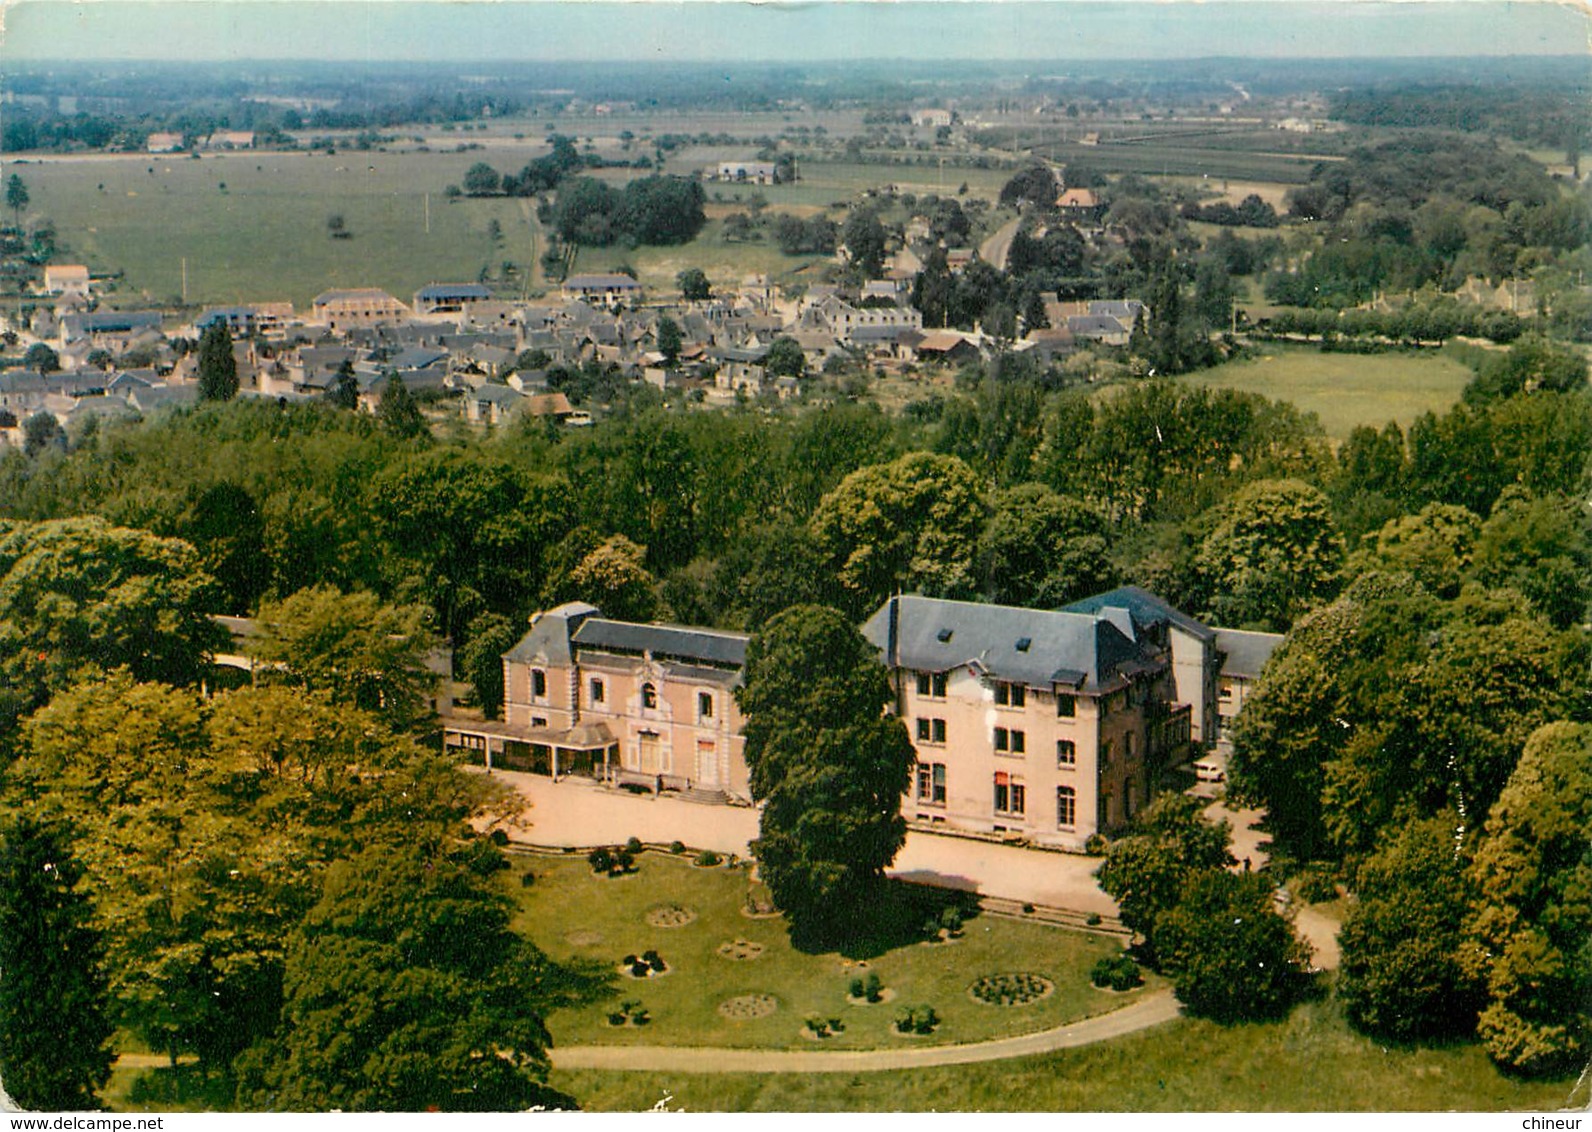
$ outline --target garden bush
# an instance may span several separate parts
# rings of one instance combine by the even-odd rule
[[[1144,980],[1137,964],[1126,953],[1099,959],[1091,970],[1090,977],[1093,985],[1118,991],[1125,991],[1141,985]]]
[[[678,840],[674,840],[669,845],[668,850],[671,854],[680,855],[686,851],[686,847],[682,841]]]
[[[625,850],[633,856],[638,855],[644,850],[644,843],[638,838],[632,835],[627,841],[625,845]]]
[[[897,1015],[894,1024],[898,1033],[924,1035],[932,1033],[939,1023],[939,1018],[932,1006],[919,1005],[902,1009]]]
[[[719,854],[711,850],[704,850],[697,855],[695,862],[698,866],[705,867],[711,867],[719,865],[722,859]]]

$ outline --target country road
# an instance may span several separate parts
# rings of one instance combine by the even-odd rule
[[[1011,243],[1021,224],[1022,218],[1018,217],[1000,228],[979,247],[979,257],[997,269],[1004,271]]]

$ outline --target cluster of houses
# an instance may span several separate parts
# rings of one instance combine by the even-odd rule
[[[891,598],[861,626],[889,673],[895,712],[906,723],[917,759],[901,808],[913,827],[1081,851],[1093,835],[1119,830],[1147,804],[1166,770],[1219,753],[1227,726],[1282,637],[1207,627],[1145,590],[1128,585],[1052,612],[906,595]],[[537,614],[525,636],[504,656],[505,718],[499,722],[446,713],[441,720],[445,745],[484,767],[584,779],[617,789],[675,793],[704,803],[749,804],[751,796],[736,689],[741,683],[749,637],[730,631],[610,620],[591,604],[572,602]]]
[[[374,411],[391,376],[428,402],[452,405],[470,422],[494,426],[523,414],[578,425],[591,420],[548,383],[549,369],[596,363],[663,389],[684,386],[711,404],[748,397],[797,395],[801,386],[790,365],[769,365],[776,340],[791,339],[801,350],[804,372],[819,372],[836,357],[892,373],[922,364],[959,364],[989,356],[998,343],[980,331],[926,328],[911,300],[912,281],[922,268],[923,242],[909,225],[906,240],[879,277],[854,288],[816,282],[797,295],[786,294],[758,274],[702,300],[652,302],[637,279],[618,273],[571,275],[554,294],[534,300],[506,301],[480,283],[432,283],[405,300],[378,288],[336,288],[315,296],[307,312],[281,301],[211,308],[183,324],[157,310],[112,310],[102,303],[95,280],[84,265],[49,264],[30,319],[15,330],[20,349],[42,342],[55,353],[59,367],[0,371],[0,442],[21,443],[21,422],[37,412],[49,412],[63,427],[90,416],[135,416],[197,400],[197,357],[188,346],[215,323],[232,333],[242,395],[289,401],[324,397],[352,374],[360,407]],[[1123,346],[1146,311],[1141,302],[1131,300],[1047,303],[1049,326],[999,346],[1051,359],[1089,345]],[[774,173],[755,161],[721,165],[718,176],[752,181]],[[976,260],[973,249],[948,249],[948,267],[955,274]],[[666,318],[679,330],[679,349],[659,336]]]

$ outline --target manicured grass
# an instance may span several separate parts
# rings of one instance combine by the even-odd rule
[[[915,942],[926,908],[901,913],[874,946],[864,946],[866,967],[835,951],[807,954],[792,947],[783,918],[754,919],[742,914],[748,885],[745,869],[697,869],[688,860],[650,852],[640,857],[638,874],[617,878],[595,877],[583,858],[515,857],[513,873],[504,879],[523,908],[516,926],[555,958],[589,960],[614,972],[614,995],[601,1003],[555,1012],[547,1021],[559,1044],[648,1044],[799,1049],[892,1047],[903,1042],[891,1024],[900,1006],[930,1004],[944,1020],[932,1037],[910,1039],[914,1044],[976,1041],[1044,1029],[1126,1005],[1145,991],[1115,994],[1094,989],[1087,974],[1097,960],[1121,950],[1114,939],[987,915],[968,917],[960,939],[935,944]],[[1053,994],[1027,1006],[993,1006],[973,1000],[967,987],[982,974],[1037,973],[1055,984]],[[772,994],[779,1003],[773,1015],[735,1022],[718,1013],[720,1002],[748,994]],[[849,1005],[848,982],[871,972],[879,975],[891,999],[878,1005]],[[670,968],[667,974],[640,980],[618,974],[621,959],[657,950]],[[803,1019],[813,1014],[844,1020],[845,1031],[819,1044],[803,1036]],[[639,1000],[651,1014],[650,1025],[611,1026],[607,1017],[623,1001]],[[651,927],[648,911],[668,904],[689,908],[697,917],[683,927]],[[720,945],[741,941],[762,946],[754,959],[729,959],[719,954]],[[518,878],[528,867],[537,877],[532,889],[521,888]],[[1164,985],[1152,976],[1148,987]]]
[[[555,1071],[552,1083],[576,1097],[587,1110],[624,1111],[648,1109],[668,1095],[670,1108],[698,1111],[1127,1111],[1450,1111],[1545,1110],[1586,1105],[1588,1087],[1570,1078],[1547,1082],[1523,1082],[1500,1075],[1477,1045],[1437,1049],[1390,1048],[1350,1031],[1331,998],[1298,1006],[1285,1022],[1227,1027],[1188,1018],[1110,1042],[1034,1057],[948,1067],[862,1073],[772,1074],[657,1074],[633,1072]]]
[[[1260,355],[1192,374],[1186,380],[1194,384],[1261,394],[1271,399],[1287,401],[1317,415],[1329,436],[1342,441],[1357,424],[1379,427],[1393,419],[1406,429],[1417,416],[1428,410],[1441,413],[1456,402],[1473,372],[1448,353],[1327,354],[1309,348],[1263,343],[1256,347]]]
[[[107,1110],[117,1112],[210,1112],[231,1110],[234,1098],[233,1083],[230,1077],[222,1073],[203,1070],[195,1065],[180,1065],[174,1068],[164,1065],[151,1067],[120,1066],[113,1069],[110,1079],[99,1095]]]
[[[186,259],[188,300],[194,304],[289,300],[302,310],[322,289],[367,286],[384,288],[405,302],[426,283],[473,281],[484,266],[495,275],[504,259],[529,266],[546,247],[535,226],[533,201],[508,199],[447,201],[443,194],[477,160],[488,159],[500,169],[517,169],[537,147],[527,142],[524,153],[495,150],[488,153],[238,153],[191,158],[178,155],[138,155],[60,160],[7,166],[23,176],[33,201],[29,212],[52,219],[64,250],[60,262],[85,262],[95,272],[121,269],[126,275],[112,301],[119,305],[174,302],[182,293],[183,263]],[[326,220],[343,215],[350,239],[331,239]],[[495,245],[487,233],[491,219],[498,219],[504,238]],[[426,229],[426,197],[429,193],[430,227]]]

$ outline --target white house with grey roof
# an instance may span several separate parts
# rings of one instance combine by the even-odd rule
[[[1189,746],[1190,706],[1177,702],[1169,651],[1113,612],[1052,612],[907,595],[888,600],[861,628],[890,671],[896,711],[907,725],[919,760],[902,811],[915,824],[991,834],[1057,848],[1082,849],[1091,836],[1121,828],[1148,803],[1158,769],[1182,758]]]

